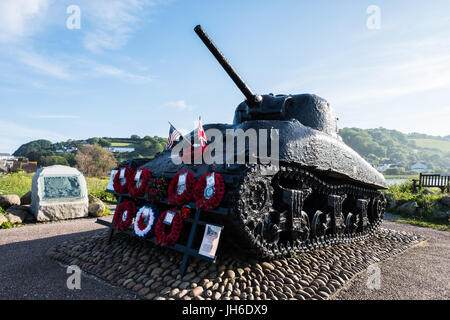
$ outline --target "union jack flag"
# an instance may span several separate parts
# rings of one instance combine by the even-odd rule
[[[198,139],[199,137],[200,143],[202,148],[206,145],[207,141],[205,132],[204,131],[201,123],[201,119],[199,118],[198,135]]]
[[[180,132],[174,127],[173,126],[173,125],[169,123],[170,125],[168,141],[168,145],[167,148],[170,149],[172,148],[174,144],[178,139],[181,135],[182,136]]]

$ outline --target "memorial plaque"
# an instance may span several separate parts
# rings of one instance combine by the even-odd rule
[[[60,200],[77,199],[81,198],[81,190],[79,181],[78,176],[47,176],[43,177],[44,181],[43,196],[43,200]]]

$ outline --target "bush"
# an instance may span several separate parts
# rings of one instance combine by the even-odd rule
[[[116,165],[116,160],[111,152],[103,148],[97,144],[93,145],[87,145],[82,148],[78,150],[77,154],[75,158],[77,163],[76,167],[87,176],[92,177],[103,177],[107,176],[110,172]]]

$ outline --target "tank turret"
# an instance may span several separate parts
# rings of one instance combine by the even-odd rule
[[[296,119],[304,125],[331,135],[336,136],[338,130],[337,123],[337,119],[334,115],[331,107],[326,100],[315,95],[309,94],[287,95],[272,95],[274,94],[263,95],[255,94],[249,87],[204,31],[199,24],[194,30],[210,51],[244,95],[247,99],[236,107],[233,123],[235,125],[252,120],[285,120]]]

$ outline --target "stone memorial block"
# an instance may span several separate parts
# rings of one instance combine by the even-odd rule
[[[38,221],[48,221],[70,219],[84,217],[88,217],[88,193],[84,176],[77,169],[66,166],[56,165],[39,169],[35,174],[32,181],[31,210]]]

